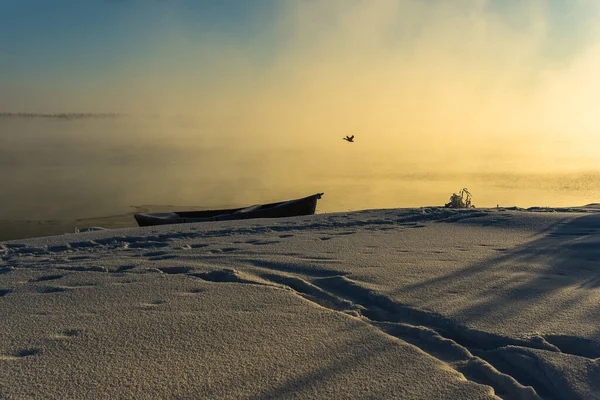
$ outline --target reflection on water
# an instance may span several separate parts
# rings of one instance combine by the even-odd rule
[[[9,221],[69,220],[131,213],[136,206],[143,206],[151,210],[166,206],[213,208],[240,206],[306,196],[318,192],[326,192],[318,204],[318,213],[378,208],[413,207],[445,204],[452,192],[467,186],[474,197],[474,204],[479,207],[512,206],[572,206],[596,202],[600,197],[600,172],[521,171],[515,156],[504,149],[470,149],[468,165],[452,162],[453,156],[442,153],[428,154],[426,146],[407,148],[399,144],[377,147],[358,135],[355,143],[346,143],[339,137],[312,136],[318,140],[303,140],[284,136],[263,141],[259,135],[248,136],[241,132],[217,132],[209,127],[178,120],[121,118],[113,119],[50,120],[6,118],[0,121],[0,220]]]

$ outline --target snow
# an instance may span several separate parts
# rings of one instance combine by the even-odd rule
[[[456,210],[437,208],[371,210],[280,219],[213,222],[92,231],[0,243],[0,305],[4,324],[0,337],[0,397],[5,398],[402,398],[600,399],[600,274],[600,216],[598,205],[557,209],[482,209]]]

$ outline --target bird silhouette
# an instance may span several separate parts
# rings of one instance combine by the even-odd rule
[[[350,136],[346,136],[345,138],[342,139],[345,140],[352,143],[353,141],[354,143],[354,135]]]

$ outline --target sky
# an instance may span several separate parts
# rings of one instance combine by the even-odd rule
[[[184,114],[223,130],[244,132],[251,137],[276,138],[283,132],[298,135],[298,140],[313,141],[319,133],[371,135],[371,144],[401,136],[403,145],[431,148],[434,153],[463,145],[486,147],[495,140],[508,145],[517,141],[527,148],[541,146],[573,147],[573,152],[592,158],[598,124],[600,48],[600,33],[597,26],[600,4],[595,0],[323,0],[82,0],[0,0],[0,110],[18,112],[110,112]]]

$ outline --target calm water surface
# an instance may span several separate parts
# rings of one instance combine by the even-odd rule
[[[487,155],[471,155],[468,168],[461,169],[451,155],[428,157],[425,148],[415,155],[413,149],[366,145],[358,135],[356,144],[348,144],[337,137],[324,139],[317,143],[284,137],[280,140],[262,140],[258,137],[250,138],[235,132],[225,134],[185,120],[139,119],[129,118],[65,120],[48,118],[0,118],[0,220],[13,221],[61,220],[107,216],[132,212],[137,206],[155,210],[163,206],[187,206],[197,208],[240,206],[300,197],[318,192],[326,192],[318,206],[318,213],[380,208],[413,207],[444,204],[452,193],[468,186],[477,207],[513,206],[575,206],[600,201],[600,175],[599,171],[543,172],[523,172],[508,159],[502,161],[502,149],[498,149],[492,166]]]

